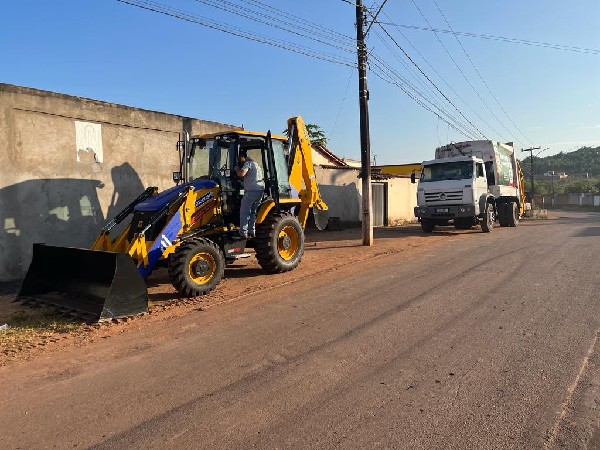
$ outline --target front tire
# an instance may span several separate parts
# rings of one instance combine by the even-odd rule
[[[185,297],[193,297],[203,295],[214,289],[220,282],[224,274],[225,261],[223,254],[218,246],[213,242],[207,239],[201,238],[196,238],[183,243],[179,245],[169,259],[168,271],[171,282],[176,289]]]
[[[488,233],[492,231],[494,227],[495,217],[493,204],[487,203],[486,204],[484,213],[484,217],[481,223],[481,227],[483,232]]]
[[[297,267],[301,260],[304,249],[304,232],[301,225],[296,216],[288,212],[283,212],[278,214],[271,214],[260,224],[256,226],[256,237],[254,241],[255,252],[258,261],[261,267],[268,272],[273,273],[287,272]]]

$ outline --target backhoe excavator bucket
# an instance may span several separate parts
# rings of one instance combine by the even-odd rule
[[[148,297],[145,282],[138,272],[132,259],[127,253],[118,253],[75,248],[50,246],[42,244],[33,244],[33,258],[16,300],[26,304],[39,304],[51,307],[59,312],[81,318],[89,322],[103,321],[140,314],[147,311]]]

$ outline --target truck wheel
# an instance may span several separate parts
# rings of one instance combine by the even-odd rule
[[[519,213],[516,202],[512,202],[507,204],[508,225],[511,227],[517,227],[519,223]]]
[[[484,218],[482,219],[481,226],[483,232],[488,233],[493,230],[495,220],[494,207],[491,203],[486,203],[484,214]]]
[[[502,227],[506,227],[509,225],[508,210],[508,203],[502,203],[498,205],[498,221],[500,226]]]
[[[425,219],[421,219],[421,226],[422,230],[426,233],[431,233],[433,232],[435,228],[435,224],[430,221]]]
[[[207,239],[201,238],[196,238],[183,243],[179,245],[169,259],[168,271],[171,282],[176,289],[185,297],[191,297],[203,295],[212,290],[218,285],[224,274],[225,262],[223,254],[218,246],[213,242]]]
[[[288,212],[283,212],[279,214],[270,214],[261,224],[256,226],[256,237],[254,241],[254,246],[257,259],[261,267],[268,272],[273,273],[279,273],[289,271],[297,267],[302,257],[304,248],[304,232],[301,225],[296,216]]]

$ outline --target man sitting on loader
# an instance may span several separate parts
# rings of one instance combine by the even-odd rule
[[[238,160],[240,165],[235,167],[235,171],[238,176],[243,178],[244,192],[240,207],[240,235],[244,238],[255,237],[255,222],[258,208],[264,192],[264,181],[263,172],[258,163],[248,156],[246,149],[240,149]]]

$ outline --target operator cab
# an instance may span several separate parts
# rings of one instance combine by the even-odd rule
[[[246,150],[248,157],[252,159],[261,167],[264,178],[265,190],[263,201],[267,199],[274,199],[277,203],[281,197],[291,197],[291,188],[289,183],[286,156],[287,140],[284,136],[272,136],[268,133],[238,132],[231,132],[205,135],[194,137],[189,142],[186,160],[187,172],[185,176],[187,182],[197,179],[208,179],[216,181],[220,185],[223,218],[227,222],[239,225],[239,218],[241,199],[244,194],[242,179],[236,175],[234,168],[238,163],[239,150]],[[178,177],[174,176],[174,181],[179,181]]]

